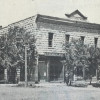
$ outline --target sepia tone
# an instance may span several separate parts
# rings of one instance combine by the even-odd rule
[[[94,23],[88,21],[88,17],[78,10],[68,13],[64,14],[65,18],[57,17],[52,16],[48,15],[37,14],[33,16],[21,20],[8,25],[4,27],[0,26],[0,38],[1,43],[0,50],[1,48],[0,55],[0,87],[3,91],[0,92],[0,96],[1,100],[50,100],[48,99],[57,100],[63,99],[66,100],[85,100],[99,100],[100,74],[100,24]],[[2,41],[4,42],[4,47],[11,42],[13,43],[10,44],[14,45],[14,42],[17,49],[14,50],[18,50],[18,48],[17,43],[23,44],[24,50],[23,54],[24,52],[23,58],[24,62],[21,67],[19,63],[21,61],[16,58],[18,57],[14,58],[17,59],[15,62],[9,61],[10,58],[8,54],[9,54],[7,48],[5,48],[6,53],[5,51],[4,57],[2,57],[3,48],[2,43]],[[32,36],[28,38],[34,37],[33,41],[35,42],[30,44],[29,45],[30,42],[24,40],[25,38],[23,34],[25,34],[23,32],[28,33]],[[13,38],[9,37],[10,32],[17,33],[15,37],[15,42],[11,41],[12,39]],[[30,45],[34,47],[32,50],[34,51],[34,56],[35,57],[31,58],[33,56],[28,54],[33,51],[30,51],[30,50]],[[20,37],[21,35],[20,29],[22,29],[22,33],[23,37],[24,38]],[[33,60],[33,65],[30,65],[32,60]],[[79,57],[77,54],[79,49]],[[80,46],[81,49],[80,49],[76,46]],[[20,35],[18,38],[18,31]],[[3,36],[5,40],[3,40],[2,39]],[[17,95],[19,95],[18,99]],[[3,90],[4,87],[5,90]],[[24,41],[23,43],[21,42]],[[11,48],[10,49],[13,51]],[[94,55],[91,54],[93,53]],[[5,91],[10,91],[8,92]]]

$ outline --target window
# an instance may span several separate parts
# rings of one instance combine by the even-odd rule
[[[53,33],[49,33],[48,36],[48,46],[51,47],[52,47],[52,46],[53,42],[52,44],[53,40]]]
[[[97,46],[98,38],[94,38],[94,44],[96,48]]]
[[[67,34],[66,36],[65,34],[65,42],[69,42],[69,37],[71,36]]]
[[[84,45],[84,38],[86,37],[82,36],[81,35],[81,40]]]

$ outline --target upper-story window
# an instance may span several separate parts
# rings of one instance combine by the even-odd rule
[[[84,44],[84,40],[85,38],[86,37],[82,36],[80,37],[83,44]]]
[[[48,36],[48,46],[51,47],[52,47],[53,43],[53,33],[49,33]]]
[[[66,34],[65,37],[65,42],[69,42],[70,35]]]
[[[95,47],[97,47],[98,39],[99,38],[94,38],[94,43]]]

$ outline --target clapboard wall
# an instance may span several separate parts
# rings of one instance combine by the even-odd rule
[[[100,47],[100,34],[99,30],[84,28],[72,26],[64,25],[53,24],[49,23],[41,22],[37,22],[37,30],[38,30],[36,34],[37,34],[37,47],[40,54],[43,54],[45,52],[62,53],[64,53],[63,46],[63,45],[65,42],[65,36],[66,34],[70,35],[69,42],[70,42],[72,38],[78,39],[82,36],[86,37],[84,39],[84,44],[94,45],[94,38],[98,38],[98,41],[97,46]],[[51,33],[49,32],[54,33],[53,36],[53,43],[52,47],[48,47],[48,33]]]
[[[60,53],[64,53],[63,46],[63,45],[65,42],[65,36],[66,34],[70,35],[70,37],[69,41],[71,41],[72,38],[79,39],[81,35],[85,37],[84,42],[85,44],[94,45],[94,38],[98,38],[98,41],[97,46],[100,47],[100,30],[89,28],[83,27],[85,28],[79,27],[74,26],[76,25],[67,25],[66,23],[66,25],[55,23],[55,24],[51,22],[50,23],[48,22],[42,21],[44,22],[40,21],[36,21],[38,15],[35,16],[33,16],[28,18],[11,24],[6,27],[2,28],[0,31],[0,35],[5,34],[8,32],[8,28],[16,26],[23,27],[27,32],[31,32],[30,33],[35,35],[36,39],[36,45],[38,52],[38,53],[43,55],[46,52]],[[48,47],[48,34],[49,32],[54,33],[53,36],[53,43],[52,47]]]

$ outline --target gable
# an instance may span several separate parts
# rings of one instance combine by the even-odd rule
[[[87,19],[88,18],[84,16],[80,11],[77,10],[75,11],[70,14],[65,14],[66,16],[67,17],[71,19],[78,20],[86,21]]]
[[[75,14],[74,17],[78,17],[82,18],[79,14]]]
[[[78,14],[76,14],[70,17],[71,18],[77,20],[83,20],[85,19]]]

